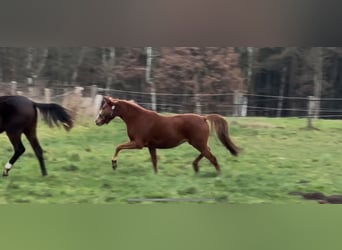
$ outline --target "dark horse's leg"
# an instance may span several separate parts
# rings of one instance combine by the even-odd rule
[[[6,165],[4,170],[3,172],[3,176],[8,176],[8,172],[9,172],[11,168],[20,156],[25,152],[25,148],[21,140],[21,131],[7,131],[7,134],[9,139],[13,146],[15,152],[14,153],[14,154]]]
[[[154,171],[157,175],[158,172],[157,165],[157,161],[156,148],[153,148],[149,147],[149,150],[151,157],[153,165]]]
[[[117,160],[119,152],[124,149],[141,149],[143,148],[143,144],[135,141],[131,141],[120,145],[116,148],[116,151],[112,159],[112,168],[115,170],[117,167]]]
[[[38,160],[40,165],[42,176],[46,176],[47,175],[47,171],[46,169],[44,160],[43,155],[43,151],[40,145],[36,134],[36,131],[35,126],[33,129],[24,132],[33,149]]]

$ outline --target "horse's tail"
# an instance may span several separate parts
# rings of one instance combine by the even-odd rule
[[[70,112],[61,106],[57,104],[53,103],[44,104],[42,103],[34,103],[35,107],[38,108],[43,117],[44,121],[51,127],[54,125],[59,126],[59,122],[62,123],[63,127],[68,131],[73,127],[73,121]]]
[[[212,132],[215,129],[217,135],[222,144],[230,151],[232,155],[236,156],[239,154],[240,148],[235,145],[230,138],[229,134],[228,123],[222,116],[216,114],[212,114],[205,116],[210,123]]]

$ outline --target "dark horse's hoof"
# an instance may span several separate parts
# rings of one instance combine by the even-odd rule
[[[8,175],[8,171],[6,170],[4,170],[2,175],[3,177],[7,177]]]
[[[117,160],[112,160],[112,166],[113,170],[116,170],[117,166]]]

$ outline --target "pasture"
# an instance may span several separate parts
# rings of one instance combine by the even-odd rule
[[[311,192],[318,191],[328,194],[342,194],[342,156],[340,146],[342,142],[342,121],[326,120],[315,120],[313,125],[320,130],[305,130],[306,120],[297,118],[228,118],[230,125],[230,134],[234,142],[244,150],[239,157],[233,157],[221,144],[215,136],[210,136],[210,146],[213,153],[217,158],[222,168],[222,174],[217,174],[214,167],[204,158],[200,163],[200,173],[195,175],[191,163],[198,155],[197,151],[186,143],[176,148],[157,151],[158,156],[159,174],[154,174],[148,149],[122,151],[119,156],[117,171],[112,171],[111,160],[116,145],[127,141],[125,124],[117,118],[107,126],[97,127],[92,120],[79,124],[69,133],[57,128],[49,128],[41,121],[39,122],[38,135],[45,154],[48,176],[42,178],[37,160],[25,137],[23,141],[27,151],[15,164],[8,177],[0,179],[0,204],[29,203],[45,203],[56,204],[85,203],[97,204],[112,203],[126,203],[129,198],[211,198],[220,203],[244,204],[267,203],[272,204],[315,203],[287,193],[297,191]],[[12,147],[5,134],[0,134],[0,165],[4,166],[12,154]]]

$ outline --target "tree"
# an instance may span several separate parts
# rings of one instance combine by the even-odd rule
[[[224,104],[226,108],[232,105],[232,97],[228,95],[219,97],[215,96],[203,96],[203,94],[209,94],[228,93],[237,90],[246,91],[245,85],[239,65],[239,56],[232,47],[223,48],[215,47],[208,47],[204,48],[196,47],[178,47],[168,48],[166,47],[161,49],[161,57],[155,73],[155,80],[157,84],[157,92],[173,93],[175,95],[167,100],[170,104],[174,103],[183,107],[185,112],[205,112],[208,110],[214,110],[213,106],[220,102]],[[202,107],[201,104],[206,103]]]
[[[113,72],[115,64],[116,64],[116,51],[114,47],[109,47],[111,48],[103,48],[102,51],[102,61],[106,79],[106,89],[110,89],[112,86],[113,78],[115,75],[115,73]]]
[[[151,75],[152,67],[153,51],[152,47],[146,47],[147,60],[146,65],[146,83],[149,85],[151,94],[151,102],[152,110],[156,111],[157,110],[156,105],[156,89],[154,81],[152,79]]]
[[[27,57],[26,62],[26,72],[27,84],[29,85],[34,84],[34,80],[38,78],[39,79],[42,71],[45,66],[48,55],[48,48],[35,48],[30,47],[26,48]]]

